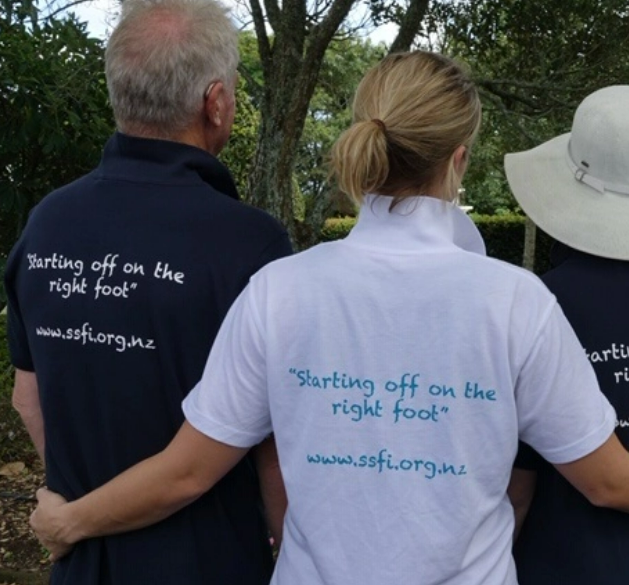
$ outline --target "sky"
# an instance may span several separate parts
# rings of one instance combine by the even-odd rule
[[[71,10],[77,15],[80,21],[88,22],[88,30],[95,36],[102,38],[106,36],[111,24],[115,20],[116,8],[118,5],[118,0],[95,0],[74,6]]]
[[[108,32],[115,22],[119,0],[93,0],[78,5],[71,9],[80,20],[88,23],[88,30],[95,36],[102,38],[106,37]],[[390,43],[393,41],[396,30],[395,25],[383,25],[369,34],[369,38],[375,43],[383,42]],[[240,9],[234,2],[233,15],[239,21],[239,12],[242,13],[242,6]],[[228,0],[224,0],[226,4],[233,4]]]

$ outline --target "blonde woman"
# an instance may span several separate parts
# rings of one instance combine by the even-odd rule
[[[367,74],[356,92],[353,123],[333,148],[332,163],[340,188],[361,205],[357,225],[345,240],[321,245],[265,267],[253,278],[228,315],[210,355],[203,378],[183,403],[187,421],[168,448],[83,499],[67,504],[51,492],[39,491],[40,507],[33,515],[33,527],[58,556],[79,539],[99,534],[134,529],[163,518],[210,488],[247,450],[274,432],[288,497],[282,546],[272,582],[277,585],[375,585],[416,584],[515,585],[516,579],[511,553],[513,511],[505,493],[520,437],[533,445],[590,497],[605,505],[629,506],[627,477],[603,475],[601,463],[626,456],[613,437],[614,412],[602,394],[581,348],[554,299],[533,274],[485,257],[482,239],[472,222],[453,204],[481,118],[481,106],[473,83],[457,64],[438,54],[416,52],[389,56]],[[629,469],[626,462],[610,469]]]

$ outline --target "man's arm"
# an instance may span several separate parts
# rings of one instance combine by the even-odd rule
[[[555,464],[556,469],[595,506],[611,508],[629,513],[629,453],[620,442],[614,432],[609,439],[600,447],[588,455],[574,462],[563,464]]]
[[[513,506],[515,518],[514,537],[514,541],[517,539],[533,498],[537,477],[537,472],[530,470],[513,467],[511,477],[507,492]]]
[[[259,477],[261,493],[264,505],[266,521],[275,544],[279,547],[282,541],[283,523],[287,505],[287,499],[279,462],[274,438],[270,437],[255,447],[253,452]]]
[[[45,463],[45,446],[44,423],[40,403],[37,379],[35,373],[19,369],[16,369],[12,401],[13,407],[18,411],[30,437],[41,460]]]
[[[38,506],[31,516],[31,525],[43,545],[51,551],[54,560],[67,553],[75,542],[88,538],[129,531],[153,524],[167,517],[198,498],[216,483],[244,456],[248,449],[233,447],[214,440],[196,430],[185,421],[180,430],[164,451],[137,464],[98,489],[75,501],[67,503],[58,495],[43,489],[38,491]]]

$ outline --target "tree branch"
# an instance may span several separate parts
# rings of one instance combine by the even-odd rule
[[[259,0],[250,0],[251,12],[253,18],[257,41],[257,44],[263,70],[263,74],[265,79],[269,78],[271,70],[272,56],[272,50],[266,30],[266,22],[262,8],[260,4]]]
[[[502,89],[494,82],[490,80],[481,80],[477,82],[477,86],[485,89],[492,94],[498,97],[502,100],[513,101],[518,102],[528,107],[534,112],[538,112],[541,110],[539,103],[533,100],[529,99],[514,92],[506,91]]]
[[[91,0],[74,0],[57,8],[46,14],[44,18],[47,19],[51,19],[62,12],[66,11],[75,6],[86,3]],[[51,7],[53,3],[52,2],[47,6]]]
[[[297,86],[300,92],[300,97],[295,105],[294,114],[298,116],[305,115],[309,101],[315,89],[320,69],[326,50],[334,36],[349,13],[356,0],[334,0],[327,14],[319,24],[314,27],[311,33],[301,69],[299,82]]]
[[[391,53],[395,52],[408,51],[411,47],[420,27],[429,6],[429,0],[410,0],[408,8],[400,24],[398,33],[389,50]]]
[[[303,53],[306,30],[306,24],[308,17],[308,13],[306,4],[306,0],[284,0],[282,15],[282,29],[276,33],[282,33],[282,38],[288,42],[293,58],[300,57]]]
[[[280,25],[281,19],[281,11],[278,4],[276,0],[264,0],[265,9],[266,11],[270,26],[275,31],[277,31]]]
[[[322,19],[329,10],[334,0],[317,0],[314,5],[312,10],[308,13],[307,17],[309,22],[314,26]]]
[[[290,102],[290,111],[286,118],[289,126],[287,134],[295,142],[288,147],[295,148],[303,129],[303,121],[307,114],[308,106],[314,92],[318,79],[321,66],[327,49],[333,37],[349,13],[356,0],[334,0],[327,14],[320,23],[313,28],[309,36],[305,54],[302,60],[298,76]]]
[[[320,23],[313,28],[306,56],[306,61],[312,59],[316,60],[316,56],[321,55],[321,58],[335,34],[349,13],[353,5],[355,0],[335,0],[333,1],[327,14]]]
[[[250,93],[258,100],[261,98],[263,87],[254,77],[249,70],[241,62],[238,67],[238,72],[245,80]]]
[[[539,137],[532,135],[523,127],[518,119],[514,118],[516,114],[508,109],[499,97],[491,94],[486,97],[491,100],[503,114],[508,123],[517,129],[526,139],[530,145],[532,147],[540,143]],[[518,116],[523,117],[520,113]]]

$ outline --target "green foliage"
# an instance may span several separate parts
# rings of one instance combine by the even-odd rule
[[[508,186],[502,162],[505,152],[508,147],[489,113],[484,110],[482,125],[475,145],[472,149],[471,160],[462,184],[465,188],[464,203],[472,206],[475,212],[479,214],[489,214],[510,212],[517,209],[517,204]]]
[[[6,306],[7,301],[6,294],[3,283],[6,265],[6,258],[0,257],[0,311]]]
[[[355,217],[334,217],[326,220],[321,231],[321,241],[332,241],[346,237],[357,221]]]
[[[295,158],[293,177],[293,204],[295,218],[301,221],[310,210],[313,200],[325,196],[327,189],[327,176],[326,157],[333,143],[351,121],[351,103],[355,89],[365,72],[382,58],[387,50],[382,46],[372,44],[357,37],[347,36],[331,41],[323,61],[314,93],[310,103]],[[254,161],[260,123],[259,109],[264,89],[263,73],[255,36],[246,31],[240,34],[240,80],[238,88],[236,117],[229,143],[221,157],[232,171],[246,199],[247,174]]]
[[[13,227],[6,216],[0,216],[0,310],[2,310],[6,304],[6,296],[3,284],[4,273],[8,254],[13,244],[14,240],[13,236],[14,232]]]
[[[324,197],[328,189],[327,180],[328,169],[326,163],[328,154],[337,137],[351,124],[351,106],[355,90],[366,71],[383,58],[386,53],[385,47],[355,38],[348,37],[333,41],[328,48],[320,71],[318,83],[310,103],[295,163],[295,175],[305,198]]]
[[[487,255],[518,265],[522,264],[525,224],[524,216],[514,214],[494,215],[487,215],[471,214],[470,216],[480,231],[486,246]]]
[[[319,213],[338,212],[337,206],[328,204],[327,155],[334,141],[351,122],[351,103],[356,86],[366,71],[385,55],[385,49],[355,37],[346,36],[331,42],[324,58],[318,78],[318,82],[308,106],[307,113],[294,156],[292,168],[290,209],[297,224],[303,226]],[[259,145],[261,120],[259,109],[265,92],[263,70],[255,37],[252,33],[244,31],[240,36],[241,61],[239,66],[240,80],[238,88],[236,117],[230,140],[221,157],[230,169],[245,200],[251,201],[251,188],[256,186],[248,181],[249,172],[256,163],[256,152]],[[280,147],[278,143],[274,156],[278,157]]]
[[[51,20],[38,27],[30,27],[19,23],[3,22],[3,31],[0,37],[0,117],[3,121],[3,139],[0,143],[0,199],[3,213],[13,213],[18,221],[16,233],[23,224],[27,213],[35,203],[51,190],[72,180],[91,169],[99,160],[102,145],[114,127],[107,103],[107,95],[103,69],[103,49],[101,40],[89,38],[84,25],[69,19],[64,21]]]
[[[470,217],[474,222],[479,230],[485,242],[488,256],[506,261],[515,265],[521,266],[523,257],[525,225],[525,217],[517,214],[485,215],[471,214]],[[340,217],[327,219],[321,232],[321,241],[330,241],[346,237],[356,222],[356,217]],[[552,238],[538,229],[537,232],[535,270],[537,274],[542,274],[549,269],[550,250],[553,242]]]
[[[35,4],[27,0],[1,0],[0,5],[0,117],[2,121],[2,137],[0,147],[0,273],[12,244],[17,238],[32,207],[50,191],[77,178],[92,169],[98,162],[103,144],[113,130],[113,119],[108,105],[104,70],[102,41],[89,36],[84,25],[71,18],[38,22]],[[0,307],[4,305],[4,296],[0,291]]]
[[[0,376],[6,375],[7,371],[12,369],[10,361],[7,340],[7,318],[6,313],[0,313]]]
[[[229,141],[220,156],[221,161],[228,167],[232,174],[241,195],[246,193],[249,168],[255,155],[257,138],[260,121],[260,115],[246,89],[246,81],[241,76],[236,89],[236,113]]]
[[[490,215],[483,215],[471,214],[471,218],[476,225],[484,239],[488,256],[496,258],[521,266],[524,252],[525,216],[514,214]],[[549,268],[550,249],[554,240],[541,230],[537,229],[535,256],[535,273],[544,274]]]
[[[542,3],[523,0],[443,0],[431,2],[431,11],[425,22],[425,44],[468,63],[471,67],[480,90],[484,108],[483,125],[465,181],[467,203],[480,213],[494,213],[499,210],[517,210],[517,204],[509,192],[503,170],[503,154],[529,149],[557,135],[569,131],[575,109],[586,95],[604,86],[626,82],[629,77],[629,56],[618,48],[624,47],[629,36],[629,13],[626,0],[547,0]]]
[[[246,91],[257,110],[260,106],[264,84],[264,80],[262,68],[258,51],[258,46],[256,36],[252,32],[244,30],[240,33],[239,40],[240,61],[238,69],[241,77],[245,83]]]
[[[103,143],[114,128],[108,104],[103,68],[103,49],[101,40],[90,38],[85,31],[85,27],[72,20],[52,20],[35,29],[9,22],[0,38],[0,117],[3,121],[3,139],[0,145],[0,199],[3,203],[3,211],[15,212],[22,224],[29,209],[49,191],[74,179],[88,171],[98,162]]]

